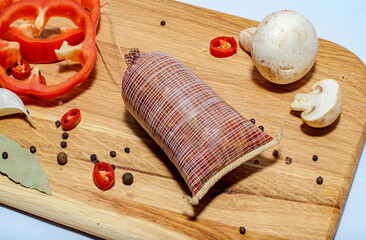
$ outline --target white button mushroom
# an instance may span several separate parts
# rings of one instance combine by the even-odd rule
[[[254,64],[264,78],[274,83],[281,84],[286,84],[294,82],[302,78],[312,67],[315,61],[318,49],[318,40],[316,32],[313,26],[303,15],[291,10],[282,10],[273,13],[265,17],[263,21],[259,24],[250,44],[250,35],[254,29],[246,29],[241,32],[241,36],[240,43],[243,48],[251,53]],[[251,49],[247,49],[251,45]]]
[[[339,85],[335,80],[331,79],[325,79],[320,81],[313,85],[311,93],[305,94],[300,93],[296,94],[294,102],[290,106],[292,110],[299,111],[303,111],[301,117],[306,124],[312,127],[316,128],[320,128],[328,126],[334,122],[338,117],[340,115],[342,103],[342,96],[341,91]]]

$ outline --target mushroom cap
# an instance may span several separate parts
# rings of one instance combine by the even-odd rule
[[[263,77],[272,82],[279,84],[286,84],[291,83],[300,79],[311,69],[315,61],[318,49],[318,38],[315,30],[313,26],[303,15],[291,10],[282,10],[273,13],[265,17],[263,21],[258,26],[252,42],[252,57],[255,65]]]
[[[302,93],[296,94],[294,102],[290,106],[292,110],[299,111],[303,111],[301,117],[306,124],[312,127],[316,128],[320,128],[328,126],[334,122],[338,117],[340,115],[342,103],[342,97],[341,90],[338,83],[332,79],[325,79],[320,81],[313,85],[312,92],[305,94]]]

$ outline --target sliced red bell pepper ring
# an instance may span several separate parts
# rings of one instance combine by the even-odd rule
[[[97,187],[100,189],[104,191],[110,189],[113,185],[115,181],[115,175],[114,170],[111,165],[105,162],[98,162],[94,165],[93,174],[93,180]]]
[[[95,35],[96,35],[94,23],[88,11],[74,0],[54,0],[50,1],[30,0],[20,0],[8,6],[0,15],[0,38],[9,29],[9,25],[18,19],[23,18],[34,21],[38,17],[39,9],[44,10],[44,23],[42,27],[46,24],[50,17],[64,17],[73,21],[75,25],[81,29],[85,37],[83,41],[78,46],[70,46],[64,41],[60,49],[55,51],[58,60],[69,59],[73,61],[80,62],[82,66],[81,70],[63,82],[55,85],[48,85],[42,84],[39,75],[39,71],[38,67],[34,67],[30,76],[24,80],[18,80],[7,75],[6,69],[14,64],[21,59],[19,48],[19,43],[14,42],[10,42],[0,39],[0,85],[20,95],[27,95],[43,99],[56,98],[66,93],[76,86],[80,84],[87,79],[94,65],[96,54]]]
[[[20,42],[20,51],[23,58],[31,63],[45,63],[54,62],[58,60],[54,52],[55,49],[59,49],[64,41],[67,41],[72,46],[79,44],[84,38],[84,34],[80,29],[68,28],[61,28],[61,34],[47,39],[35,38],[33,36],[34,34],[38,36],[44,28],[34,28],[32,24],[24,24],[17,27],[10,27],[4,34],[4,39],[8,41]],[[90,12],[95,26],[98,24],[100,11],[100,0],[74,0],[78,2]],[[16,0],[6,0],[0,7],[0,11],[11,5]],[[44,20],[44,11],[40,10],[38,17],[33,21],[40,22]],[[35,51],[39,54],[34,54]],[[44,25],[40,27],[45,27],[45,23]]]
[[[237,43],[233,37],[229,37],[221,36],[223,37],[218,37],[210,41],[210,54],[214,56],[220,58],[228,57],[236,53],[237,49]]]

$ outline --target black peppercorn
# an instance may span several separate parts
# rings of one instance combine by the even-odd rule
[[[8,153],[4,151],[2,154],[2,158],[5,159],[9,158],[8,157]]]
[[[61,141],[60,146],[61,144],[61,148],[66,148],[67,146],[67,142],[65,141]]]
[[[316,183],[320,185],[323,184],[323,179],[320,175],[316,180]]]
[[[318,160],[318,156],[317,155],[313,155],[312,159],[314,160],[312,161],[317,161]]]
[[[92,161],[96,161],[97,159],[97,158],[96,154],[92,154],[90,157],[91,162]]]
[[[123,150],[127,153],[130,153],[130,148],[127,147]]]
[[[69,136],[70,135],[66,132],[65,131],[62,135],[62,139],[67,139]]]
[[[255,124],[255,119],[253,118],[249,120],[254,124]]]
[[[67,156],[64,152],[60,152],[57,156],[57,160],[58,164],[63,165],[65,165],[67,162],[68,161]]]
[[[161,26],[165,26],[166,24],[165,20],[162,20],[160,23]]]
[[[115,169],[116,168],[114,164],[111,165],[111,166],[114,171]]]
[[[264,127],[262,126],[257,127],[262,130],[263,131],[264,131]]]
[[[292,162],[292,158],[288,157],[286,157],[285,160],[286,164],[291,164]]]
[[[116,157],[116,152],[114,151],[110,151],[110,156],[112,157]]]
[[[123,173],[122,179],[124,184],[127,185],[131,185],[133,182],[133,175],[130,173],[125,173],[124,175]]]
[[[35,146],[31,146],[30,148],[30,152],[33,153],[37,152],[36,151],[36,147]]]
[[[239,231],[241,234],[245,234],[246,231],[245,227],[241,227],[240,226]]]
[[[254,163],[255,164],[259,164],[259,160],[255,160]]]
[[[275,157],[277,157],[279,152],[277,152],[279,151],[275,149],[274,151],[273,149],[272,155]]]
[[[61,121],[60,120],[57,120],[56,119],[55,124],[57,128],[61,126]]]

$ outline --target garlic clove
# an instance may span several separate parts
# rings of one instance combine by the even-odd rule
[[[4,88],[0,88],[0,117],[14,114],[19,113],[24,113],[29,121],[34,127],[36,126],[36,122],[32,119],[26,110],[24,105],[22,101],[16,94],[9,90]]]
[[[252,50],[252,41],[254,37],[255,32],[257,28],[255,27],[251,27],[253,28],[248,28],[243,30],[239,35],[239,42],[242,48],[244,48],[244,50],[250,53]]]

